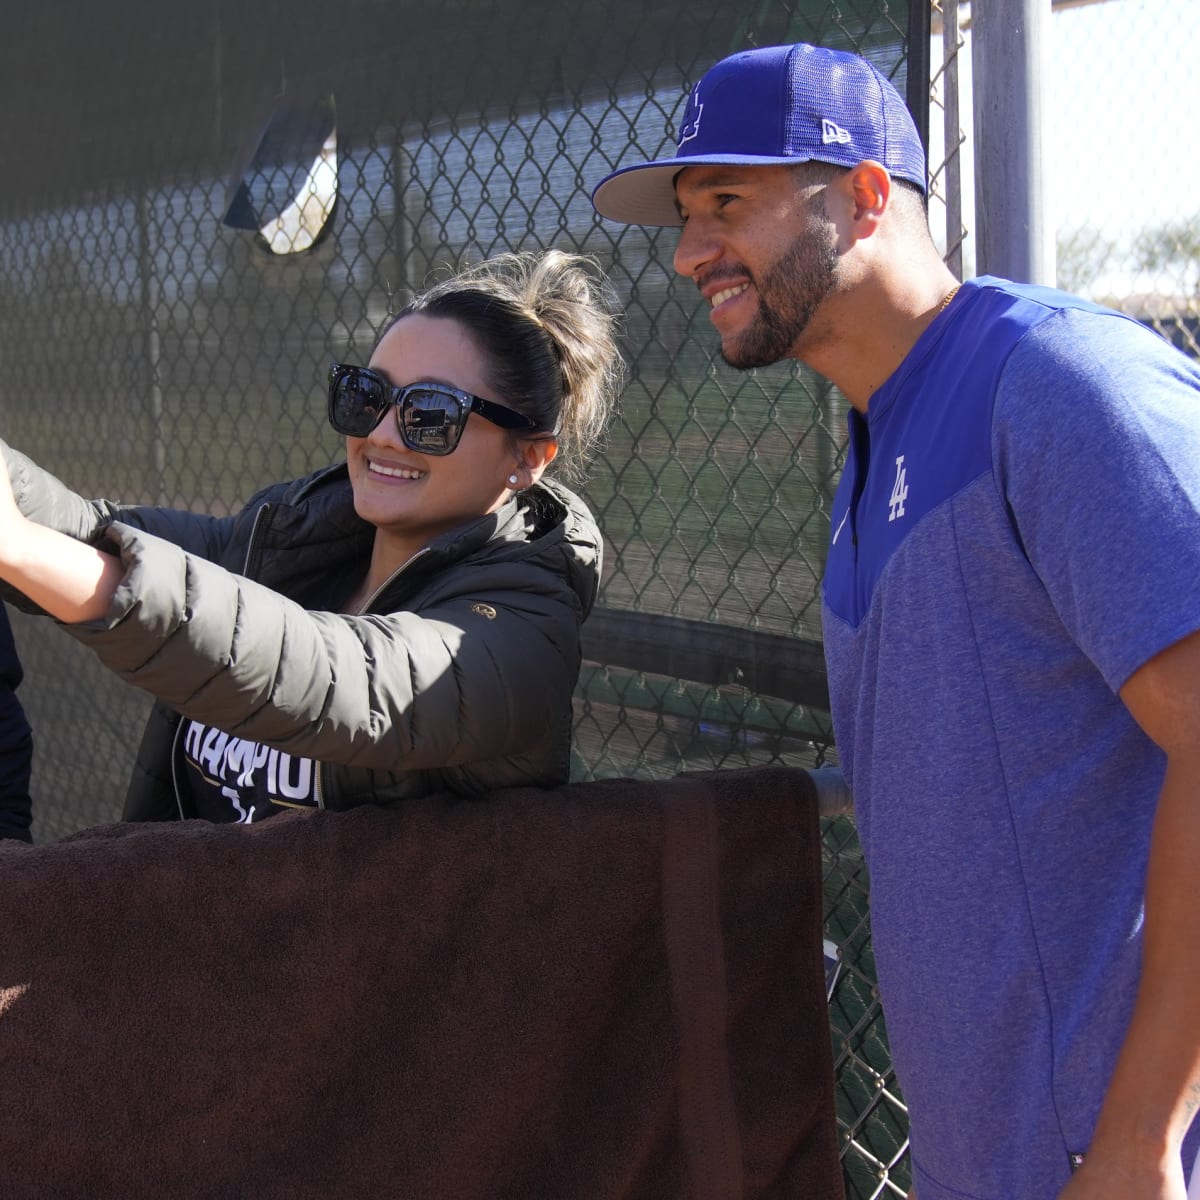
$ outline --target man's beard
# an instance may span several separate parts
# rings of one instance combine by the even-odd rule
[[[757,280],[750,277],[758,298],[758,312],[750,326],[721,345],[721,356],[728,365],[741,370],[771,365],[788,356],[818,307],[834,288],[837,281],[838,255],[832,240],[819,236],[825,230],[819,230],[796,241],[790,249]]]

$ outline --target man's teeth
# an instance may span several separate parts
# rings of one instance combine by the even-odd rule
[[[423,478],[426,472],[409,469],[388,467],[372,461],[369,464],[371,470],[384,476],[415,480]]]
[[[749,284],[742,284],[735,287],[723,290],[713,295],[710,301],[711,307],[715,308],[726,301],[743,292],[748,288]]]

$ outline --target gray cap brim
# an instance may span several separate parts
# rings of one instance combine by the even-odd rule
[[[602,217],[623,223],[662,227],[683,225],[676,204],[674,181],[679,172],[688,167],[708,165],[733,165],[752,166],[789,165],[808,160],[797,156],[769,157],[730,154],[689,157],[685,155],[622,168],[605,177],[594,190],[591,197],[594,208]]]

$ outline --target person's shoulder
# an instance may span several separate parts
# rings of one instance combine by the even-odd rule
[[[1046,318],[1030,325],[1013,345],[1000,374],[995,395],[993,433],[1017,453],[1053,454],[1067,436],[1076,450],[1073,459],[1088,458],[1097,464],[1116,452],[1127,458],[1160,437],[1200,439],[1200,367],[1154,330],[1127,315],[1084,301],[1056,305]]]
[[[1156,331],[1130,315],[1061,290],[988,277],[970,281],[978,305],[988,308],[994,331],[1007,327],[1006,348],[998,395],[1002,402],[1036,404],[1039,408],[1054,407],[1057,400],[1071,403],[1082,393],[1090,394],[1141,390],[1140,380],[1153,376],[1170,376],[1188,388],[1200,387],[1200,368]]]
[[[1028,330],[1014,351],[1014,361],[1032,371],[1053,372],[1061,377],[1064,386],[1123,390],[1150,376],[1172,376],[1191,387],[1200,387],[1200,367],[1150,326],[1129,315],[1081,300],[1078,304],[1064,304]]]
[[[1037,334],[1030,341],[1049,344],[1062,343],[1075,347],[1082,341],[1116,339],[1142,347],[1148,354],[1169,356],[1180,353],[1154,330],[1129,314],[1060,289],[1043,285],[1026,284],[991,276],[981,276],[964,284],[964,291],[975,294],[977,303],[1024,325],[1026,334]]]
[[[530,491],[535,494],[550,520],[565,527],[569,532],[577,534],[587,540],[599,541],[600,535],[595,516],[583,498],[559,480],[543,479]]]
[[[489,585],[560,598],[569,593],[585,613],[595,603],[603,561],[603,538],[596,520],[585,501],[562,482],[544,478],[523,492],[496,517],[499,523],[484,542],[464,551],[463,537],[470,541],[475,535],[471,526],[449,550],[450,573],[457,578],[486,579]]]
[[[1094,321],[1107,326],[1112,322],[1137,325],[1125,315],[1067,292],[1047,286],[1019,283],[993,276],[980,276],[963,283],[960,323],[963,332],[977,338],[1001,338],[1011,348],[1018,346],[1022,339],[1035,330],[1052,337],[1067,325],[1081,321],[1085,326]]]

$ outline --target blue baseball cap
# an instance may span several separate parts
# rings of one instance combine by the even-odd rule
[[[592,192],[592,203],[600,215],[616,221],[653,226],[682,225],[675,204],[674,179],[681,170],[692,165],[782,165],[814,160],[850,168],[866,158],[880,162],[892,175],[927,190],[926,155],[910,113],[896,89],[870,62],[854,54],[802,43],[743,51],[718,62],[704,75],[689,96],[674,157],[621,168],[605,177]]]

